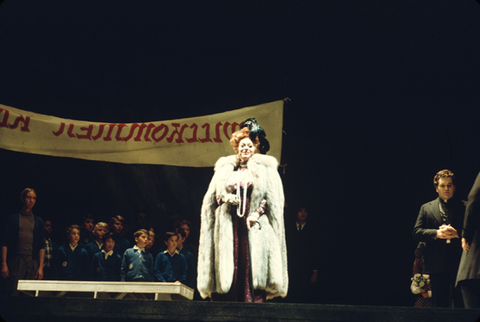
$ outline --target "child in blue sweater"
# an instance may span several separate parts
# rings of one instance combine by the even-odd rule
[[[71,225],[66,232],[68,242],[59,247],[55,256],[55,273],[56,279],[63,280],[87,280],[89,258],[86,250],[79,245],[80,235],[80,227],[77,225]]]
[[[87,243],[84,247],[88,254],[89,260],[91,260],[96,253],[101,251],[103,246],[103,241],[105,234],[109,233],[109,228],[107,224],[104,222],[100,222],[95,225],[93,229],[93,233],[94,241]]]
[[[140,281],[153,282],[153,256],[144,250],[148,240],[148,232],[144,229],[139,229],[134,235],[136,245],[132,248],[126,250],[123,256],[121,268],[121,281]]]
[[[156,279],[161,282],[169,282],[186,283],[187,275],[187,262],[185,258],[177,249],[178,234],[171,232],[166,232],[164,238],[164,242],[167,247],[165,251],[159,253],[155,261],[154,271]]]
[[[90,279],[94,281],[120,281],[120,272],[122,261],[122,257],[118,254],[113,251],[115,245],[115,241],[112,233],[107,233],[103,238],[103,247],[102,251],[96,253],[92,258],[90,268]]]

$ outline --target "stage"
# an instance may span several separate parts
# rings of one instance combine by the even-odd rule
[[[38,297],[21,296],[17,297],[0,297],[0,313],[3,319],[9,322],[89,322],[102,321],[106,322],[149,321],[240,321],[285,322],[306,321],[351,322],[430,322],[475,322],[480,316],[480,310],[420,308],[406,307],[366,306],[275,303],[256,304],[252,303],[230,303],[222,302],[212,303],[204,301],[161,301],[132,299],[126,300],[110,299]]]

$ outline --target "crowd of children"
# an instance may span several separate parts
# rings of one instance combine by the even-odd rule
[[[166,232],[163,239],[164,246],[156,242],[156,235],[153,229],[139,229],[132,233],[132,239],[130,240],[124,237],[125,219],[119,215],[112,217],[108,224],[104,222],[95,223],[92,215],[84,215],[81,220],[81,225],[70,225],[65,232],[67,242],[58,247],[56,242],[51,239],[52,225],[51,220],[46,220],[44,224],[45,248],[45,278],[56,280],[124,281],[169,282],[180,282],[194,289],[196,277],[196,252],[193,245],[187,246],[193,253],[184,247],[184,242],[190,231],[191,223],[185,220],[177,222],[174,228],[174,232]]]

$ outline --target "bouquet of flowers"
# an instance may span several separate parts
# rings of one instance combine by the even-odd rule
[[[431,297],[430,284],[430,279],[428,274],[424,274],[418,273],[411,278],[412,282],[411,286],[411,290],[413,294],[428,293],[430,298]]]

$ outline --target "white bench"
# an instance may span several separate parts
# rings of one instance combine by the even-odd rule
[[[36,280],[19,280],[17,289],[27,294],[32,295],[28,292],[35,292],[34,296],[36,297],[48,294],[56,294],[52,296],[61,297],[68,293],[83,293],[87,295],[92,292],[95,300],[99,294],[101,298],[112,298],[111,293],[117,294],[113,298],[118,299],[122,299],[128,294],[143,294],[147,298],[145,295],[148,294],[155,300],[193,300],[194,290],[181,283],[159,282],[108,282],[86,281],[70,281]],[[41,295],[40,292],[50,292]]]

